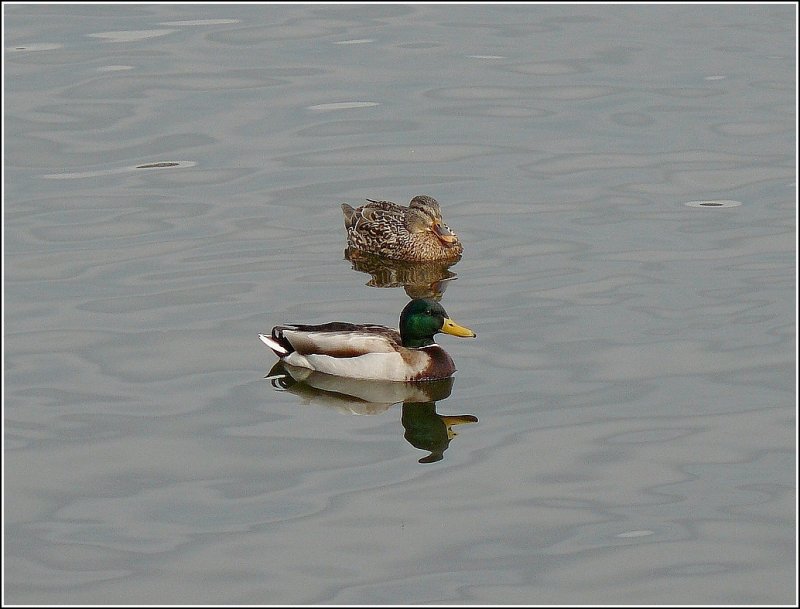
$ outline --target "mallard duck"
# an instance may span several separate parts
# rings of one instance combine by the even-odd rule
[[[456,371],[453,360],[433,339],[434,334],[441,332],[460,337],[476,337],[473,331],[452,321],[439,303],[429,299],[414,299],[407,304],[400,315],[399,331],[381,325],[332,322],[319,325],[296,324],[275,326],[269,336],[259,333],[259,338],[285,363],[333,375],[353,378],[395,381],[423,381],[447,378]]]
[[[346,203],[342,205],[348,245],[354,249],[393,259],[411,261],[458,260],[464,249],[458,238],[442,220],[439,203],[430,196],[420,195],[414,197],[407,208],[391,202],[366,199],[368,203],[356,209]]]

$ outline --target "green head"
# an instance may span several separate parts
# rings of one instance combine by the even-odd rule
[[[401,313],[399,326],[403,347],[423,347],[434,343],[433,337],[435,333],[442,332],[461,337],[473,337],[477,335],[471,330],[457,324],[449,318],[443,307],[436,301],[429,299],[414,299],[408,303]]]

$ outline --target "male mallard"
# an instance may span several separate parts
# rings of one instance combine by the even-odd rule
[[[413,198],[407,208],[388,201],[376,201],[367,199],[368,203],[355,209],[346,203],[342,205],[348,245],[357,250],[393,259],[412,261],[458,260],[464,249],[458,238],[442,220],[439,203],[430,196],[420,195]]]
[[[381,325],[334,322],[318,325],[291,324],[273,327],[270,336],[259,334],[259,338],[285,363],[333,375],[353,378],[398,381],[422,381],[446,378],[452,375],[456,370],[453,360],[433,339],[434,334],[441,332],[461,337],[476,337],[474,332],[453,322],[439,303],[429,299],[414,299],[406,305],[400,316],[399,331]]]

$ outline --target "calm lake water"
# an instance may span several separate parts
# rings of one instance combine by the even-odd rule
[[[796,600],[796,128],[796,7],[792,5],[4,5],[4,601],[11,604],[793,604]],[[418,284],[438,295],[451,317],[478,332],[475,340],[440,338],[460,369],[452,381],[415,394],[394,387],[266,377],[277,360],[256,337],[280,322],[362,321],[392,325]],[[435,196],[466,247],[462,260],[441,274],[410,280],[402,269],[359,267],[347,260],[340,204],[378,198],[407,203],[416,193]]]

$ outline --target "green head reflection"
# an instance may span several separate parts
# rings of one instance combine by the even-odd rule
[[[442,460],[444,451],[448,448],[450,442],[456,434],[451,428],[456,425],[468,423],[475,423],[479,420],[474,415],[442,415],[436,412],[436,406],[434,402],[425,402],[421,403],[405,402],[402,407],[402,423],[405,429],[404,437],[413,446],[419,449],[429,451],[430,455],[419,460],[420,463],[432,463]]]

